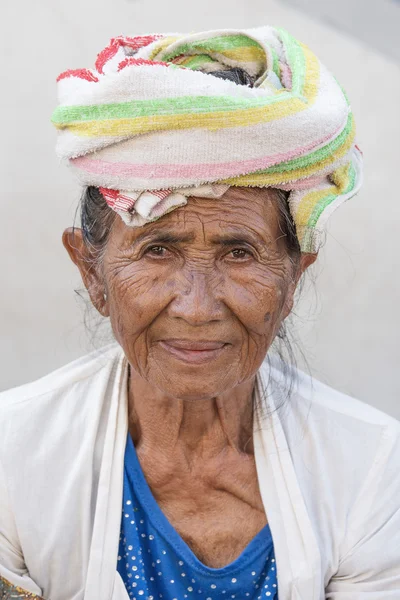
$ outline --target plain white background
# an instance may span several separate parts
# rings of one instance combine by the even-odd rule
[[[166,31],[188,32],[219,28],[241,28],[270,24],[284,27],[310,47],[339,79],[350,97],[358,126],[358,141],[364,152],[366,172],[364,190],[331,217],[326,245],[314,270],[317,293],[307,288],[297,311],[296,330],[314,377],[400,418],[399,336],[400,278],[400,205],[398,188],[400,123],[400,68],[392,60],[352,36],[320,23],[280,2],[271,0],[204,0],[200,3],[184,1],[117,0],[111,3],[104,0],[43,0],[35,2],[22,2],[9,2],[2,12],[1,63],[3,132],[1,148],[1,167],[2,171],[0,257],[1,278],[0,311],[0,390],[35,379],[102,343],[101,334],[94,343],[83,325],[83,310],[73,290],[80,285],[78,275],[62,247],[61,236],[63,229],[72,223],[79,196],[79,189],[68,169],[57,161],[54,152],[56,134],[49,121],[56,102],[56,75],[67,68],[92,67],[97,53],[113,36]]]

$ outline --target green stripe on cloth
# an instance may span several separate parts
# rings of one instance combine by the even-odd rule
[[[306,73],[304,52],[300,44],[286,30],[279,28],[278,31],[280,35],[285,51],[288,63],[290,67],[292,75],[292,92],[295,94],[302,95],[304,86]]]
[[[327,206],[332,203],[333,200],[339,196],[336,194],[331,194],[319,202],[314,209],[310,217],[309,221],[307,225],[314,228],[322,213]],[[340,196],[348,194],[354,188],[356,177],[354,166],[350,164],[349,173],[349,181],[348,185],[344,191],[340,195]]]
[[[280,72],[279,59],[277,54],[274,48],[271,47],[271,53],[273,58],[273,62],[272,69],[278,77],[280,80]]]
[[[209,56],[205,54],[202,54],[187,58],[181,63],[180,64],[185,67],[194,70],[204,67],[202,66],[209,63],[215,63],[215,61]]]
[[[339,82],[338,81],[334,75],[333,76],[337,84],[341,90],[348,106],[350,106],[350,102],[346,92]]]
[[[197,50],[209,52],[216,52],[223,53],[224,50],[228,50],[233,48],[252,47],[257,47],[262,49],[262,46],[255,40],[245,35],[227,35],[208,38],[204,40],[194,40],[189,43],[185,43],[177,46],[172,52],[163,54],[162,59],[167,62],[170,61],[178,55],[190,53]]]
[[[340,194],[330,194],[324,198],[315,206],[307,224],[307,228],[303,240],[302,246],[306,248],[311,246],[312,238],[316,225],[323,211],[333,202],[338,198],[351,192],[355,186],[356,178],[356,174],[354,166],[350,164],[349,173],[349,183],[345,190]]]
[[[308,165],[320,162],[338,150],[346,141],[353,128],[353,116],[350,112],[346,126],[338,137],[325,146],[305,156],[293,159],[285,163],[281,163],[276,166],[270,167],[267,169],[255,172],[261,174],[270,173],[278,173],[285,172],[308,166]]]
[[[139,100],[121,103],[104,104],[85,106],[59,106],[54,110],[51,121],[56,124],[65,125],[73,122],[111,120],[143,117],[157,115],[167,115],[222,112],[238,109],[251,109],[285,101],[293,97],[291,92],[283,94],[278,92],[276,96],[270,96],[263,98],[235,98],[231,96],[202,96],[194,97],[186,96],[182,97],[147,100]]]

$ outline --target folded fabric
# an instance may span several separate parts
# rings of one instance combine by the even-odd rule
[[[229,189],[229,185],[217,184],[212,185],[206,185],[189,188],[182,188],[175,190],[168,190],[137,192],[118,190],[114,190],[102,187],[99,188],[109,206],[118,213],[127,225],[134,226],[140,226],[155,220],[174,209],[186,204],[189,197],[194,196],[206,198],[219,198]]]
[[[94,69],[68,70],[58,77],[59,104],[51,119],[59,131],[57,147],[59,156],[68,160],[82,183],[99,187],[108,203],[130,226],[141,226],[186,203],[189,196],[220,197],[230,186],[273,187],[290,191],[289,203],[302,252],[316,252],[320,246],[327,218],[337,206],[357,192],[362,181],[362,156],[355,142],[355,124],[347,97],[336,80],[309,49],[281,28],[264,27],[245,31],[223,30],[187,35],[155,35],[136,37],[116,37],[98,56]],[[233,80],[213,76],[213,72],[240,69],[246,74],[248,85],[240,85]]]

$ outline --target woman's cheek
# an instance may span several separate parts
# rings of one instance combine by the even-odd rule
[[[288,287],[286,278],[265,269],[253,269],[253,273],[231,279],[227,289],[228,293],[226,298],[226,302],[237,317],[249,332],[261,336],[268,335],[275,330],[275,325],[279,326],[280,317]]]
[[[110,297],[110,316],[112,324],[116,324],[118,335],[139,335],[145,328],[149,326],[170,301],[171,291],[165,282],[165,278],[160,275],[155,268],[147,270],[145,268],[135,269],[131,268],[121,272],[112,282]]]

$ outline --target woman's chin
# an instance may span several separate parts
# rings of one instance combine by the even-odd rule
[[[220,369],[214,369],[204,366],[204,369],[188,369],[183,372],[180,369],[175,371],[172,369],[158,371],[156,376],[152,377],[148,377],[148,381],[167,395],[171,397],[188,401],[194,401],[211,399],[224,393],[238,384],[237,375],[230,377],[226,371],[224,372]]]
[[[224,344],[220,347],[201,351],[193,351],[181,348],[164,348],[164,344],[156,345],[148,356],[144,378],[151,385],[157,388],[168,396],[190,401],[205,400],[210,399],[225,393],[250,378],[254,373],[244,372],[242,356],[229,344]],[[256,368],[259,363],[255,363]]]

